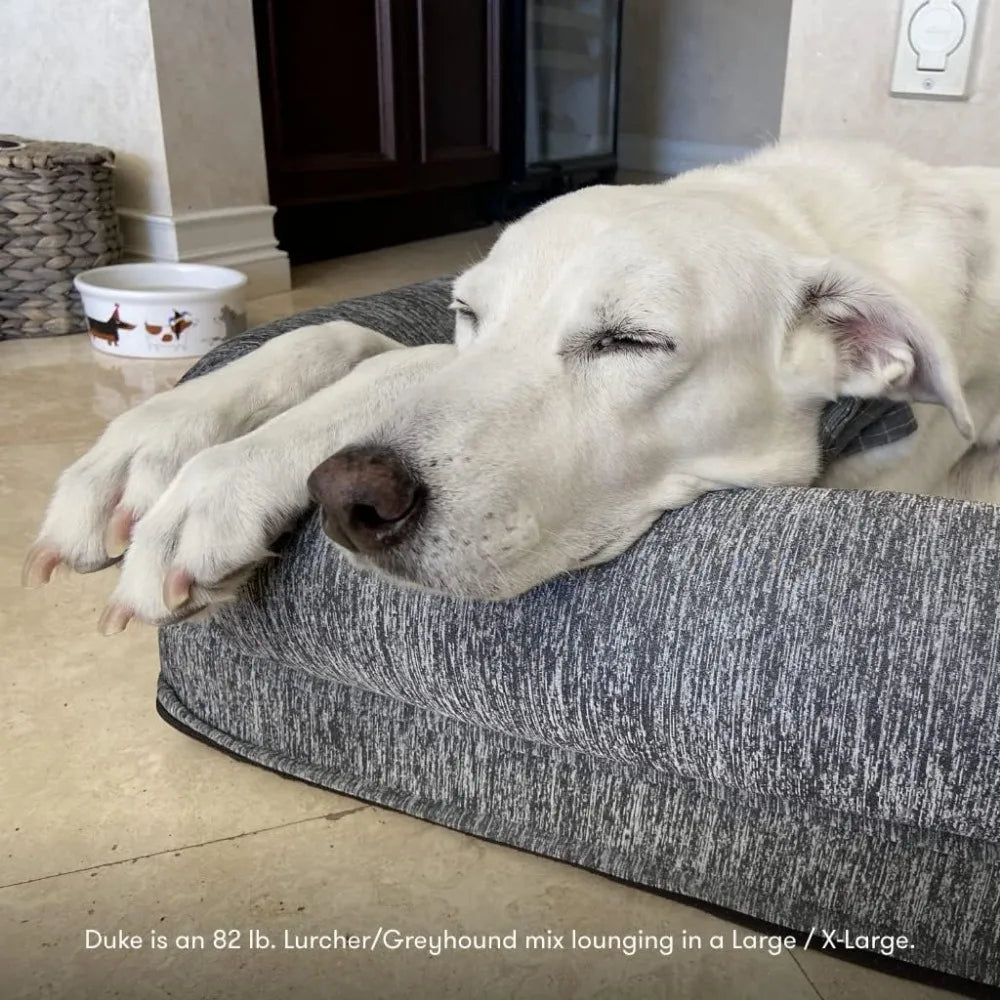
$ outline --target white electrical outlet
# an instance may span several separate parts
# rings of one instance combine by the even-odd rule
[[[891,91],[895,96],[919,96],[925,98],[964,99],[969,96],[972,62],[981,0],[903,0]]]

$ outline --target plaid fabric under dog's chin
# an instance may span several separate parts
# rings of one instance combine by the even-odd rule
[[[841,398],[825,407],[821,414],[818,433],[821,447],[821,471],[825,471],[835,460],[863,451],[870,450],[896,442],[914,433],[918,426],[912,407],[903,402],[880,399]]]

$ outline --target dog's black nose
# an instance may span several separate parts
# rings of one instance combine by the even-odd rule
[[[312,471],[307,482],[310,495],[322,508],[324,515],[324,530],[331,539],[346,548],[363,552],[375,552],[397,544],[413,530],[425,505],[426,489],[395,453],[388,448],[372,446],[351,446],[338,451]]]

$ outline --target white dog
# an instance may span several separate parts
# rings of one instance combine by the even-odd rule
[[[405,349],[379,334],[342,321],[295,330],[223,368],[152,399],[112,423],[95,446],[62,475],[24,572],[27,585],[45,582],[59,562],[85,573],[111,564],[127,546],[119,582],[100,627],[119,632],[134,617],[156,623],[180,620],[228,598],[277,537],[315,498],[323,508],[326,532],[358,562],[404,582],[460,596],[500,600],[557,574],[610,559],[628,547],[663,513],[716,489],[815,484],[819,471],[818,418],[823,406],[840,395],[914,400],[920,430],[902,441],[836,462],[818,481],[829,487],[896,490],[1000,501],[1000,171],[931,168],[869,145],[802,144],[772,147],[738,165],[695,171],[661,185],[589,188],[551,201],[508,228],[488,255],[454,284],[455,345]]]

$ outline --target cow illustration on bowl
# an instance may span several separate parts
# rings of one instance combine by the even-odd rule
[[[164,325],[154,325],[146,321],[144,325],[146,331],[150,336],[157,337],[163,342],[179,341],[181,333],[193,325],[195,321],[190,312],[186,310],[180,310],[174,309],[166,324],[169,332],[165,331]]]

